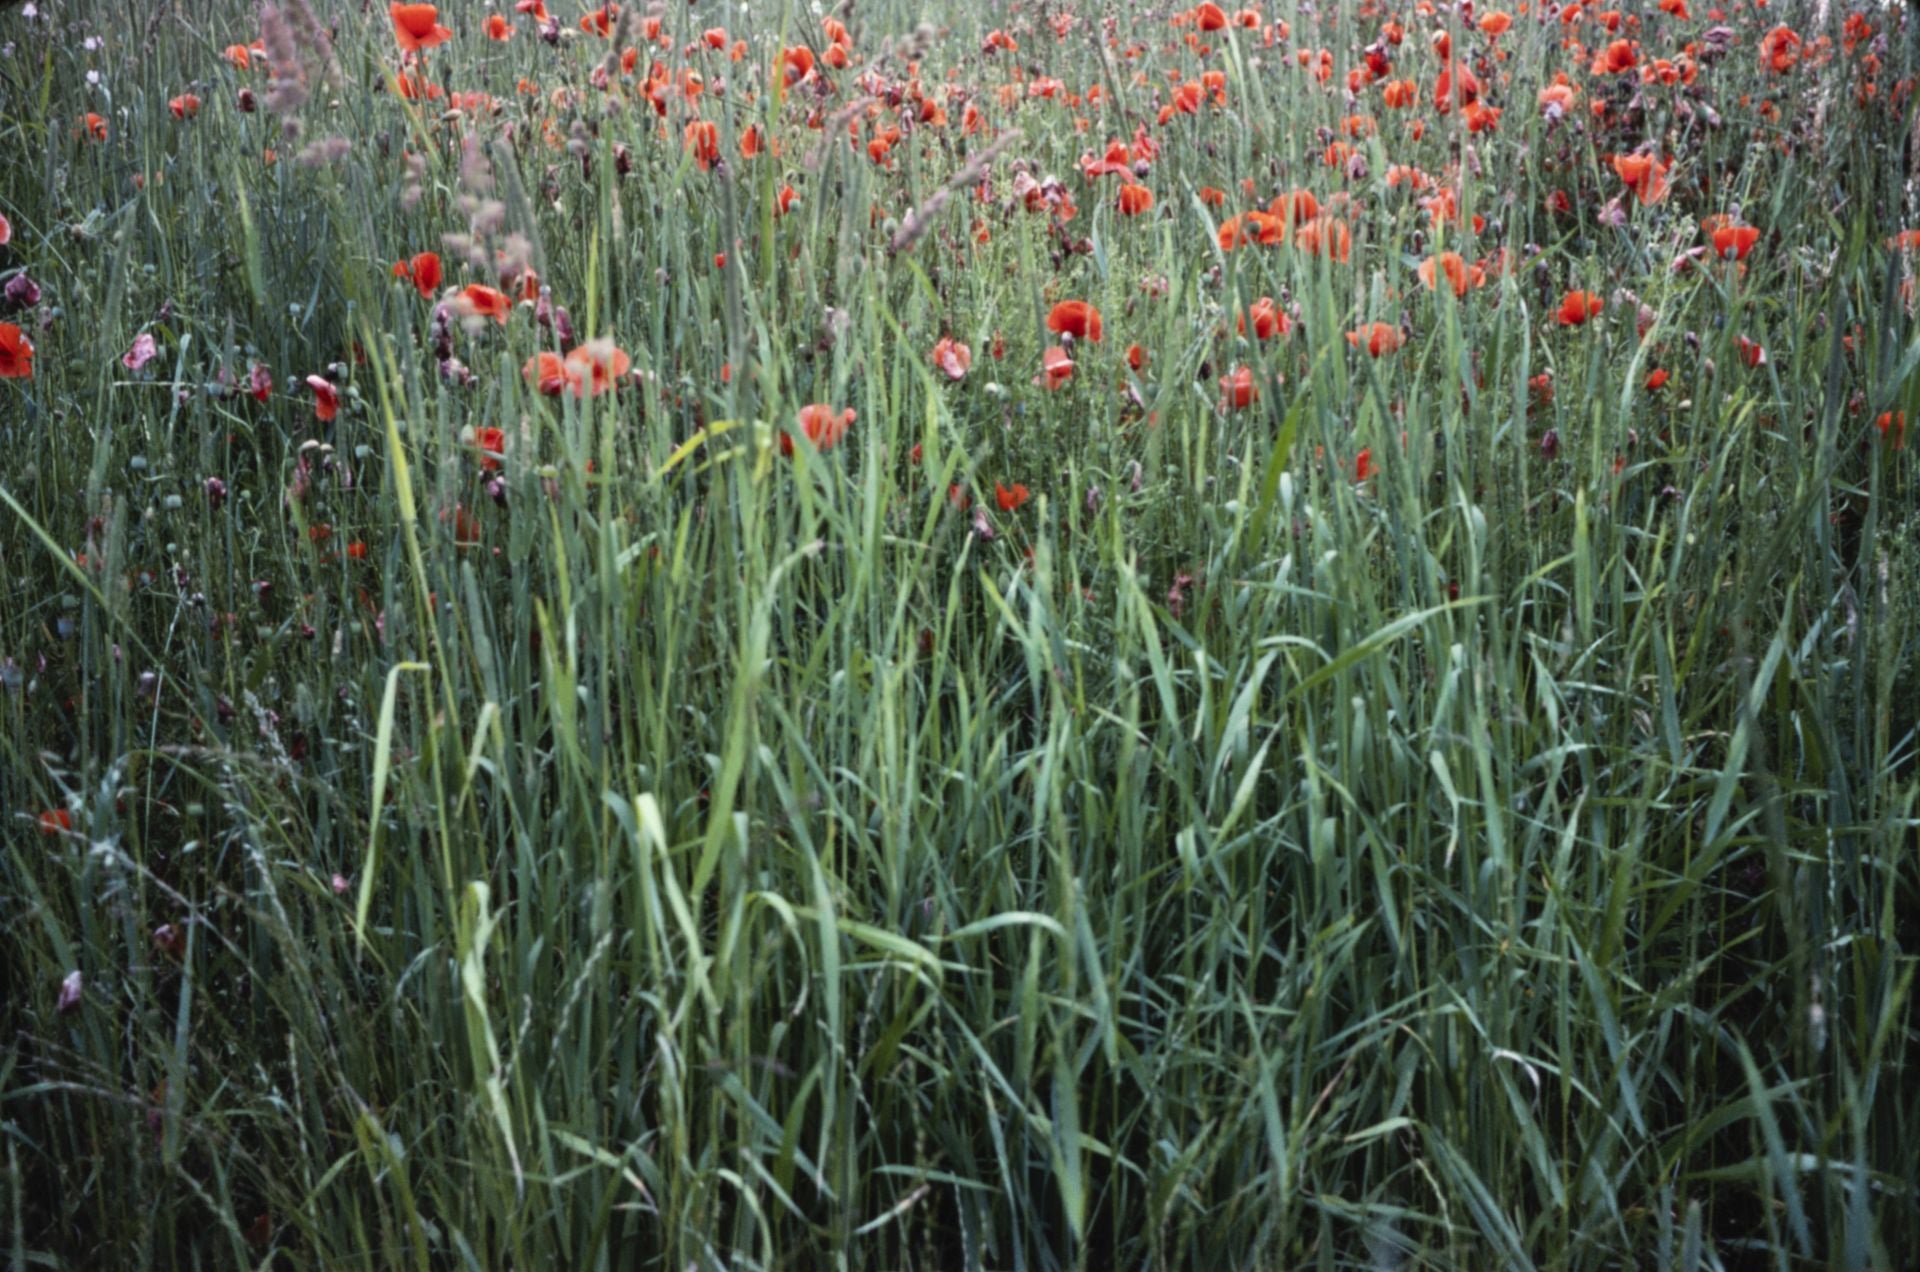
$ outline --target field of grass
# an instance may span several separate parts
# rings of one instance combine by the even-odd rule
[[[1920,1265],[1920,463],[1916,20],[1854,4],[1275,2],[1242,11],[1060,0],[629,5],[317,0],[17,0],[0,8],[0,1245],[7,1268],[1911,1268]]]

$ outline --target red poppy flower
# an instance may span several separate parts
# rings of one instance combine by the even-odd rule
[[[1768,362],[1768,357],[1762,345],[1742,335],[1736,338],[1736,346],[1743,362],[1749,368],[1756,368]]]
[[[483,469],[490,471],[498,470],[501,466],[501,457],[504,453],[505,433],[500,427],[485,426],[475,429],[474,443],[480,453],[480,462]]]
[[[1120,187],[1117,204],[1120,213],[1127,216],[1135,216],[1146,212],[1154,206],[1154,197],[1150,189],[1142,185],[1127,182]]]
[[[186,119],[197,115],[202,105],[201,99],[196,94],[188,93],[172,98],[168,104],[170,111],[176,119]]]
[[[561,355],[552,351],[544,351],[529,359],[523,366],[523,377],[539,394],[556,398],[575,385],[575,380]]]
[[[1322,216],[1297,228],[1295,235],[1295,246],[1304,252],[1323,255],[1336,262],[1345,263],[1350,259],[1352,243],[1351,232],[1344,220],[1329,216]]]
[[[692,154],[701,170],[707,170],[720,159],[719,135],[717,125],[711,121],[695,119],[687,124],[684,134],[684,149]]]
[[[1439,278],[1443,273],[1455,297],[1464,297],[1468,290],[1484,285],[1484,273],[1479,266],[1469,266],[1459,253],[1448,251],[1428,258],[1420,263],[1417,272],[1422,283],[1430,290],[1437,290]]]
[[[318,375],[308,375],[305,381],[314,394],[314,406],[316,419],[321,422],[331,421],[336,417],[339,405],[339,396],[337,388],[328,380]]]
[[[1082,300],[1068,300],[1054,305],[1046,319],[1047,329],[1052,332],[1071,335],[1076,338],[1098,342],[1102,339],[1103,327],[1101,315],[1097,308]]]
[[[1356,457],[1355,466],[1355,479],[1356,483],[1364,482],[1377,472],[1377,466],[1373,461],[1370,448],[1363,448]]]
[[[10,323],[0,323],[0,378],[31,378],[34,347],[17,325]]]
[[[462,306],[469,315],[492,319],[505,326],[513,304],[505,293],[495,288],[481,284],[471,284],[461,290],[459,297]]]
[[[790,88],[804,81],[814,73],[816,63],[815,56],[810,48],[802,46],[785,49],[782,55],[782,82],[784,87]]]
[[[1802,38],[1790,28],[1780,24],[1774,28],[1762,39],[1760,49],[1762,66],[1778,74],[1783,74],[1791,70],[1798,61]]]
[[[4,246],[10,242],[12,237],[12,229],[10,221],[4,214],[0,214],[0,246]]]
[[[1349,345],[1357,349],[1362,348],[1372,357],[1377,358],[1398,349],[1405,340],[1399,328],[1385,322],[1377,321],[1346,334]]]
[[[1906,414],[1903,410],[1882,412],[1875,421],[1876,430],[1884,440],[1889,441],[1894,449],[1899,450],[1904,449],[1904,438],[1906,430]]]
[[[1662,389],[1670,380],[1670,372],[1664,368],[1657,368],[1646,377],[1643,387],[1650,392],[1656,392]]]
[[[1716,256],[1722,259],[1744,260],[1758,240],[1761,232],[1754,226],[1723,225],[1711,230],[1712,242]]]
[[[1265,341],[1277,335],[1284,336],[1290,331],[1292,323],[1289,315],[1268,297],[1261,297],[1238,320],[1238,331],[1243,335],[1248,332],[1250,323],[1255,339]]]
[[[421,252],[394,266],[393,272],[396,277],[408,278],[422,297],[431,299],[443,280],[442,261],[436,252]]]
[[[1126,355],[1127,364],[1133,371],[1138,372],[1143,370],[1147,361],[1147,355],[1143,347],[1137,344],[1129,345]]]
[[[630,371],[632,363],[629,355],[615,346],[611,339],[603,338],[579,345],[567,354],[564,364],[584,395],[596,397],[616,387],[619,380]]]
[[[451,37],[451,30],[438,24],[437,6],[427,3],[400,3],[396,0],[388,6],[398,44],[403,51],[414,52],[439,45]]]
[[[1016,483],[1011,489],[997,482],[995,484],[995,495],[997,506],[1004,513],[1013,512],[1026,503],[1030,497],[1030,491],[1022,484]]]
[[[71,812],[64,808],[44,810],[38,815],[37,825],[41,834],[49,836],[72,830],[73,822]]]
[[[802,407],[796,415],[800,428],[817,450],[824,452],[830,450],[840,442],[857,417],[852,407],[836,413],[830,405],[816,403]],[[793,443],[791,435],[783,431],[781,435],[781,448],[784,455],[793,455]]]
[[[1669,190],[1664,176],[1671,166],[1671,160],[1659,160],[1648,154],[1612,155],[1611,163],[1616,173],[1625,184],[1634,191],[1642,203],[1652,204],[1660,201]]]
[[[1197,7],[1193,12],[1194,19],[1201,32],[1211,32],[1225,29],[1229,24],[1228,15],[1216,4],[1209,1]]]
[[[1222,378],[1225,405],[1230,409],[1243,409],[1252,404],[1259,396],[1252,369],[1241,365]]]
[[[1575,289],[1565,294],[1556,315],[1559,323],[1564,326],[1580,326],[1600,313],[1604,303],[1599,294]]]
[[[489,16],[484,25],[485,32],[490,39],[503,42],[512,38],[514,32],[511,25],[504,15],[495,13]]]

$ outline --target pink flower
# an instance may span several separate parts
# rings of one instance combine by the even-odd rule
[[[131,347],[122,357],[122,364],[130,371],[138,371],[158,355],[157,345],[151,333],[142,332],[135,339]]]
[[[932,355],[934,363],[949,380],[957,382],[964,378],[971,366],[972,352],[969,346],[950,337],[942,337],[933,348]]]
[[[84,984],[82,973],[77,969],[70,972],[62,981],[57,1004],[57,1011],[63,1015],[72,1014],[81,1006]]]

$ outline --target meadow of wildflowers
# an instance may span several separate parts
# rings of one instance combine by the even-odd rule
[[[1262,0],[1251,8],[1060,0],[676,0],[595,7],[580,0],[15,0],[0,4],[0,1237],[8,1268],[1864,1268],[1920,1267],[1920,449],[1907,424],[1920,408],[1920,18],[1881,3],[1675,0]]]

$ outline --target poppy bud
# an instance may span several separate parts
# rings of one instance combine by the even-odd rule
[[[1542,437],[1540,443],[1540,450],[1542,457],[1547,460],[1555,459],[1559,446],[1559,438],[1556,430],[1550,429]]]
[[[57,1009],[60,1015],[68,1015],[78,1010],[82,1000],[84,984],[82,973],[77,969],[70,972],[62,981],[57,1003]]]
[[[243,88],[237,93],[236,104],[239,110],[244,113],[254,113],[258,104],[255,95],[250,88]]]
[[[12,312],[29,308],[37,304],[41,298],[41,288],[23,272],[9,279],[4,289],[4,312]]]

